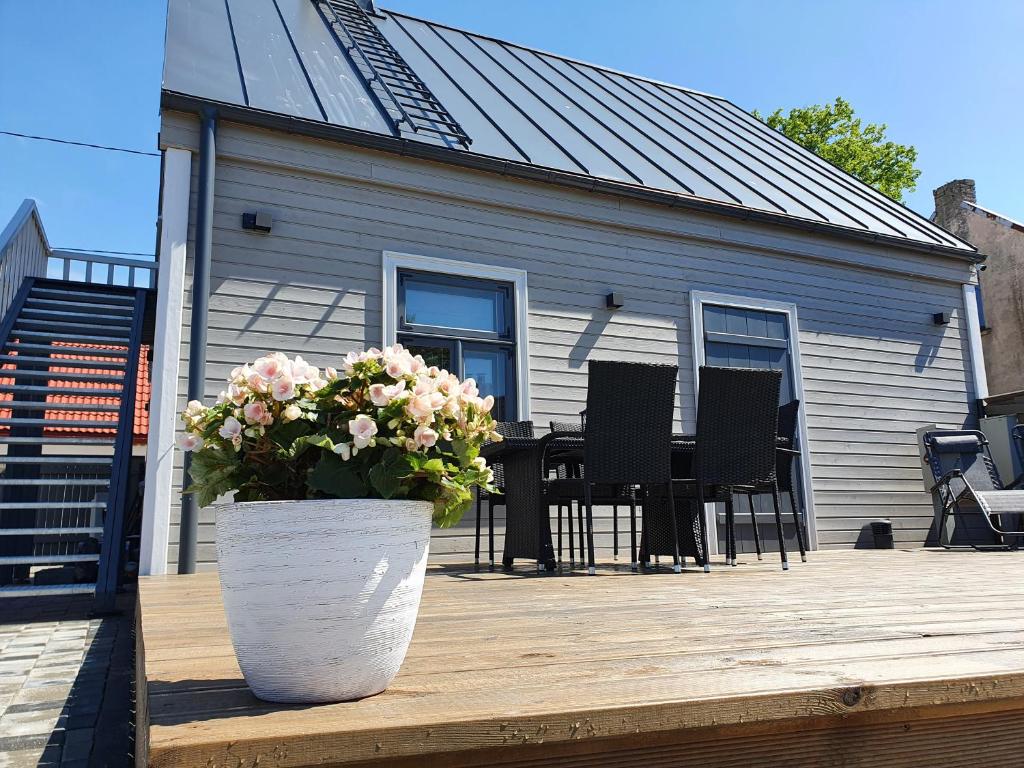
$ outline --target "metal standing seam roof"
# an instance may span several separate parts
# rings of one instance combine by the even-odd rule
[[[549,171],[561,178],[591,179],[593,188],[641,189],[728,214],[768,220],[969,257],[977,256],[972,246],[787,139],[725,99],[514,44],[383,9],[372,21],[472,139],[468,149],[450,139],[411,130],[404,122],[395,127],[367,86],[314,1],[308,0],[169,0],[163,103],[171,108],[195,101],[231,105],[232,120],[248,111],[294,117],[297,133],[305,126],[336,126],[341,139],[365,133],[402,140],[403,148],[422,146],[433,159],[496,161]]]

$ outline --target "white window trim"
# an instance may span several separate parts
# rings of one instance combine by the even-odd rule
[[[180,359],[191,174],[191,152],[168,147],[164,152],[160,219],[159,266],[157,277],[156,327],[153,346],[152,385],[143,506],[139,573],[143,575],[161,575],[166,574],[173,487]]]
[[[385,346],[396,343],[398,319],[397,289],[399,268],[446,275],[493,280],[511,283],[514,289],[515,340],[516,344],[517,418],[522,421],[529,420],[530,414],[527,271],[521,269],[502,267],[384,250],[382,259],[383,273],[382,341]]]
[[[691,336],[693,355],[694,407],[696,411],[699,383],[699,369],[705,362],[703,317],[703,309],[706,304],[781,313],[785,315],[790,343],[791,378],[793,382],[794,396],[801,404],[798,414],[798,436],[801,449],[801,483],[806,519],[808,549],[817,549],[816,519],[813,501],[811,463],[805,416],[806,401],[804,396],[798,325],[797,309],[796,304],[746,296],[740,296],[699,291],[691,291]],[[705,517],[709,538],[709,548],[712,553],[718,551],[717,526],[714,516],[714,504],[707,504],[705,512]]]

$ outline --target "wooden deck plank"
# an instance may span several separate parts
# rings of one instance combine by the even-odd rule
[[[814,552],[810,561],[782,574],[773,558],[707,574],[636,574],[608,568],[599,577],[512,575],[435,567],[427,578],[419,623],[404,667],[388,692],[359,702],[311,707],[282,707],[257,701],[245,686],[232,653],[215,575],[143,579],[140,588],[140,640],[144,645],[149,762],[155,766],[249,764],[259,756],[261,766],[344,765],[444,756],[443,764],[525,761],[566,749],[584,755],[592,742],[622,751],[622,761],[654,759],[628,740],[677,739],[682,732],[714,745],[705,731],[742,726],[750,739],[756,723],[824,722],[828,731],[838,719],[877,717],[880,723],[945,717],[956,706],[964,717],[1000,707],[1024,715],[1024,558],[1012,553]],[[986,723],[969,729],[964,732],[988,733]]]

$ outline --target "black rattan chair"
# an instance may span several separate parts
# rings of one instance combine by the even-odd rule
[[[594,548],[593,504],[629,504],[631,511],[631,565],[634,570],[638,567],[635,487],[659,485],[668,489],[670,514],[674,525],[675,518],[671,485],[671,442],[676,383],[678,370],[677,366],[601,361],[590,361],[589,368],[582,478],[547,480],[545,492],[549,504],[564,498],[582,499],[586,512],[587,564],[590,575],[596,572]],[[677,549],[674,558],[675,571],[679,572],[678,537],[674,532]]]
[[[978,430],[937,430],[928,432],[924,436],[925,460],[931,470],[935,483],[933,490],[939,497],[941,512],[937,535],[939,545],[948,549],[963,548],[943,540],[949,516],[963,523],[969,547],[978,550],[1017,550],[1024,535],[1024,530],[1020,530],[1019,522],[1024,512],[1024,490],[1008,490],[1003,485],[990,453],[987,438]],[[973,513],[982,519],[988,531],[1000,540],[997,544],[978,544],[974,541],[966,519],[967,513]],[[1018,518],[1018,531],[1002,528],[1001,516],[1013,516]]]
[[[495,564],[494,545],[494,508],[503,496],[505,488],[504,468],[500,461],[496,461],[490,464],[494,474],[494,484],[499,490],[501,494],[491,494],[478,489],[476,503],[475,558],[475,563],[478,567],[480,560],[480,548],[482,505],[485,498],[488,504],[488,541],[489,567],[493,569]],[[534,429],[532,421],[522,421],[520,422],[496,422],[496,431],[504,437],[521,437],[528,438],[534,436]]]
[[[802,561],[806,563],[806,549],[803,532],[802,518],[794,481],[794,471],[795,459],[801,454],[795,449],[800,401],[794,400],[778,408],[778,444],[776,448],[776,479],[779,492],[787,494],[790,501],[796,531],[797,541]],[[736,489],[736,493],[747,497],[751,518],[757,560],[762,560],[762,550],[755,509],[753,500],[755,496],[772,492],[769,487]]]
[[[776,480],[776,450],[778,423],[778,403],[782,372],[770,370],[702,366],[700,370],[697,421],[697,443],[693,463],[693,478],[676,482],[696,498],[696,514],[702,517],[705,501],[722,499],[726,506],[726,559],[729,564],[735,564],[735,522],[733,492],[739,488],[766,488],[772,493],[783,569],[789,570],[782,530],[778,488]],[[710,571],[710,557],[706,524],[701,524],[702,547],[705,554],[704,570]]]

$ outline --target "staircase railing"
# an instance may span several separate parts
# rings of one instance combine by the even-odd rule
[[[156,288],[157,262],[102,254],[60,250],[54,250],[49,254],[46,276],[50,278],[115,286],[145,288]]]
[[[136,403],[138,368],[147,295],[147,290],[138,288],[135,292],[133,317],[129,335],[128,354],[124,375],[124,382],[118,416],[118,429],[115,441],[106,513],[104,523],[103,545],[98,569],[96,591],[96,611],[101,612],[113,611],[122,555],[125,521],[129,495],[129,481],[134,431],[133,427]]]

